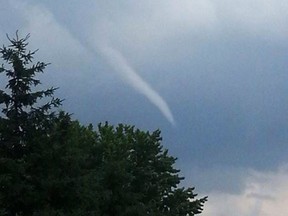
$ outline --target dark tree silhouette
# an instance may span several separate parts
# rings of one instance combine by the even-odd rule
[[[47,64],[42,62],[32,63],[35,52],[27,51],[29,35],[24,38],[19,38],[16,32],[16,37],[11,39],[7,36],[10,43],[8,47],[3,46],[0,50],[1,58],[5,61],[0,68],[0,74],[6,75],[7,83],[0,91],[0,104],[2,111],[0,118],[0,215],[7,216],[46,216],[98,215],[105,216],[140,216],[144,215],[167,216],[191,216],[201,213],[207,197],[197,199],[193,188],[178,188],[179,184],[183,178],[179,176],[179,170],[174,168],[176,159],[168,154],[161,144],[162,139],[158,130],[151,133],[142,131],[131,126],[121,124],[115,127],[108,124],[99,124],[97,130],[93,129],[92,125],[82,126],[78,121],[72,120],[69,114],[62,111],[55,111],[61,104],[61,100],[53,96],[56,88],[38,90],[41,83],[36,77],[37,73],[42,73]]]
[[[12,67],[6,68],[3,63],[0,69],[0,73],[4,73],[8,79],[8,83],[5,88],[5,90],[0,90],[0,104],[4,105],[2,112],[5,116],[0,118],[1,142],[5,147],[6,154],[13,154],[13,157],[20,158],[24,154],[26,146],[27,138],[37,131],[42,130],[46,130],[50,119],[54,114],[51,110],[51,108],[60,106],[62,100],[52,97],[56,88],[51,88],[46,90],[34,91],[32,89],[42,83],[34,77],[39,73],[42,73],[47,64],[43,62],[38,62],[35,64],[31,64],[36,51],[31,52],[26,50],[27,42],[29,35],[20,39],[16,31],[16,38],[11,39],[7,36],[11,44],[7,47],[3,46],[0,50],[1,56],[5,63],[9,64]],[[39,100],[44,97],[51,97],[52,99],[41,106],[39,106]]]

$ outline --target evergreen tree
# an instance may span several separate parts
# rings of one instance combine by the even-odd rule
[[[43,72],[47,64],[43,62],[38,62],[32,65],[33,56],[36,51],[31,52],[26,49],[28,44],[29,34],[24,38],[19,38],[16,31],[16,37],[11,40],[7,34],[10,45],[7,47],[3,46],[0,50],[1,58],[5,61],[0,67],[0,73],[5,73],[8,83],[0,92],[0,104],[3,114],[0,118],[0,185],[0,202],[1,210],[5,212],[9,215],[19,215],[31,206],[27,205],[30,201],[24,199],[31,189],[28,183],[29,176],[26,169],[29,165],[27,158],[30,154],[33,147],[31,142],[34,138],[48,133],[50,126],[51,120],[56,115],[50,110],[54,107],[58,107],[61,103],[61,99],[52,97],[56,88],[52,88],[45,90],[35,90],[40,83],[39,79],[34,78],[37,74]],[[40,99],[45,97],[51,98],[47,103],[47,101],[40,105]]]
[[[26,47],[28,44],[29,34],[24,38],[19,38],[16,31],[16,38],[11,39],[7,36],[11,44],[8,48],[4,46],[0,50],[1,58],[12,67],[10,68],[6,68],[3,63],[0,69],[0,73],[5,73],[9,83],[5,87],[6,91],[0,90],[0,104],[4,105],[2,112],[5,116],[0,118],[0,134],[1,148],[6,154],[16,158],[21,158],[25,152],[27,139],[37,131],[46,131],[50,118],[54,116],[54,113],[50,111],[52,107],[57,107],[61,104],[61,100],[53,97],[54,92],[57,88],[51,88],[46,90],[34,91],[32,89],[40,84],[40,80],[35,78],[36,74],[43,72],[47,64],[43,62],[39,62],[31,65],[35,52],[27,51]],[[52,99],[41,106],[39,106],[39,100],[44,97],[52,97]]]

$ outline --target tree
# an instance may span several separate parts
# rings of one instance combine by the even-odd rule
[[[43,72],[47,64],[43,62],[38,62],[32,65],[33,56],[36,52],[26,51],[27,41],[29,38],[29,34],[25,38],[19,39],[17,31],[15,39],[11,39],[7,36],[11,44],[8,48],[3,46],[0,50],[1,56],[4,61],[12,66],[11,68],[0,67],[0,73],[6,73],[6,77],[8,78],[8,83],[5,88],[10,92],[0,90],[0,104],[6,106],[1,110],[5,117],[0,119],[1,138],[2,146],[4,146],[6,153],[16,158],[21,158],[25,152],[27,139],[37,131],[43,131],[47,130],[47,124],[54,115],[54,113],[49,111],[53,107],[57,107],[61,105],[61,100],[53,97],[53,95],[56,88],[52,88],[45,90],[37,91],[33,91],[32,87],[35,87],[42,83],[34,77],[38,73]],[[44,97],[52,97],[50,101],[41,106],[37,107],[39,100]]]
[[[16,32],[16,39],[8,38],[11,44],[8,48],[4,46],[0,49],[1,57],[12,68],[0,67],[0,72],[5,74],[8,79],[8,83],[5,89],[0,90],[0,103],[3,115],[0,119],[0,215],[11,216],[45,215],[49,216],[58,215],[73,216],[80,215],[125,216],[163,215],[183,216],[200,214],[207,197],[197,199],[193,188],[178,188],[179,184],[183,178],[179,176],[179,170],[174,168],[176,158],[169,156],[168,152],[161,144],[162,139],[158,130],[151,133],[142,131],[132,126],[119,124],[115,127],[107,123],[98,125],[96,131],[92,125],[82,126],[78,121],[72,120],[70,115],[62,111],[56,112],[52,109],[60,106],[61,100],[53,96],[56,87],[45,90],[36,91],[34,87],[41,83],[35,78],[36,74],[43,71],[47,65],[42,62],[32,63],[34,52],[26,51],[28,36],[20,40]],[[47,97],[51,99],[41,104],[41,100]]]
[[[64,112],[60,112],[58,116],[54,120],[54,125],[50,131],[48,136],[38,136],[31,142],[33,146],[30,151],[29,155],[26,159],[28,164],[26,172],[30,177],[28,184],[30,184],[33,189],[30,197],[37,197],[37,199],[31,201],[29,211],[22,215],[83,215],[101,215],[99,211],[99,193],[101,186],[98,182],[100,177],[99,173],[100,155],[100,149],[97,143],[96,134],[91,126],[87,127],[80,125],[78,121],[73,121]]]
[[[162,148],[160,132],[161,131],[157,130],[151,133],[142,131],[131,126],[119,124],[116,128],[107,123],[104,125],[99,125],[98,129],[99,133],[98,138],[99,145],[103,147],[102,165],[103,175],[101,184],[103,187],[103,205],[100,210],[106,214],[103,215],[155,215],[159,216],[163,215],[180,216],[193,215],[201,213],[203,205],[207,198],[195,199],[194,188],[176,188],[183,178],[178,175],[179,171],[172,167],[177,159],[168,155],[168,150]]]
[[[25,182],[28,177],[26,170],[27,163],[26,158],[30,153],[31,146],[31,141],[34,137],[48,133],[51,126],[51,121],[55,116],[54,112],[51,112],[51,108],[60,106],[62,100],[52,97],[56,88],[52,88],[45,90],[35,90],[40,83],[35,77],[37,74],[43,72],[47,64],[43,62],[38,62],[32,65],[33,56],[36,52],[27,51],[26,48],[28,44],[29,34],[24,38],[19,38],[16,31],[16,38],[11,39],[7,36],[10,43],[8,47],[3,46],[0,50],[1,57],[6,64],[10,65],[9,69],[2,64],[0,68],[0,73],[5,73],[8,83],[4,89],[0,91],[0,104],[2,108],[3,116],[0,117],[0,153],[1,157],[0,166],[0,196],[1,208],[9,209],[7,214],[11,215],[15,215],[22,209],[27,208],[26,204],[27,200],[21,200],[25,191],[29,191],[28,184]],[[45,98],[52,98],[40,105],[40,99]]]

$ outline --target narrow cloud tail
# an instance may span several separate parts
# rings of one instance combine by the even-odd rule
[[[100,46],[102,47],[98,47],[103,55],[105,56],[108,61],[114,69],[117,72],[135,89],[149,99],[149,101],[157,107],[169,122],[173,125],[175,125],[175,121],[171,111],[165,100],[147,83],[142,79],[128,63],[127,61],[119,51],[111,47],[105,46]]]

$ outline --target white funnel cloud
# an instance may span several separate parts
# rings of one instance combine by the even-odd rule
[[[129,64],[122,54],[117,50],[111,47],[107,46],[100,46],[102,47],[98,47],[100,51],[114,69],[117,72],[135,89],[140,93],[147,97],[151,103],[155,105],[172,125],[175,125],[174,116],[173,118],[172,112],[171,112],[169,107],[163,98],[147,83],[141,78]]]

